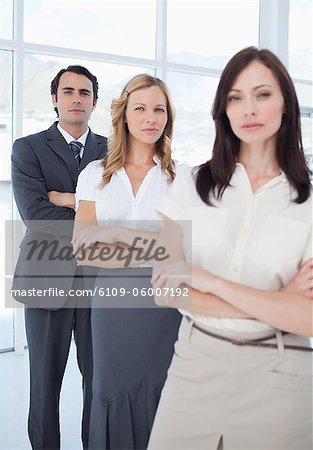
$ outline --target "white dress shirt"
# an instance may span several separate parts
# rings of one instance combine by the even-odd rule
[[[94,161],[88,164],[86,168],[79,174],[76,192],[76,208],[78,208],[80,200],[95,201],[97,222],[107,226],[121,226],[145,229],[152,231],[159,231],[162,225],[159,215],[156,213],[155,208],[162,198],[168,194],[173,183],[168,182],[166,176],[162,171],[158,158],[154,155],[153,159],[156,165],[149,170],[140,186],[136,196],[134,195],[130,181],[124,167],[112,174],[110,182],[103,187],[100,186],[102,181],[103,169],[100,161]],[[187,166],[175,163],[176,173],[180,172]]]
[[[290,201],[296,196],[284,173],[265,184],[254,193],[244,166],[238,162],[234,173],[221,201],[214,201],[215,207],[206,205],[200,198],[196,190],[194,180],[190,173],[185,173],[175,179],[170,195],[159,204],[158,211],[176,221],[191,221],[192,236],[184,236],[184,247],[186,260],[226,279],[264,290],[277,291],[296,274],[300,265],[312,256],[312,196],[305,202],[300,204]],[[269,325],[256,320],[225,318],[216,318],[204,315],[182,313],[191,316],[198,324],[223,331],[256,332],[272,329]]]
[[[59,123],[58,122],[57,127],[58,129],[68,144],[69,144],[73,141],[77,141],[81,143],[83,145],[80,151],[80,158],[82,159],[85,146],[87,138],[89,131],[89,127],[87,130],[80,138],[76,139],[72,136],[65,130],[59,125]]]

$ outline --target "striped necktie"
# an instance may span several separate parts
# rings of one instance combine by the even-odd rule
[[[71,141],[69,145],[72,151],[76,162],[77,170],[79,170],[79,168],[81,160],[80,153],[81,149],[83,146],[83,144],[78,141]]]

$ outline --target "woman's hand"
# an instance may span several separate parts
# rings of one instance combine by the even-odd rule
[[[307,262],[303,264],[299,271],[281,290],[282,291],[294,293],[298,294],[303,295],[313,300],[313,260],[311,257]]]
[[[152,282],[154,290],[161,289],[165,295],[156,297],[156,301],[158,305],[173,306],[177,307],[179,299],[174,294],[179,288],[186,287],[193,288],[201,292],[209,293],[210,289],[217,277],[211,274],[207,271],[197,266],[189,264],[184,261],[178,261],[163,265],[155,269],[152,279]],[[185,304],[187,299],[183,299]]]
[[[182,284],[185,284],[202,292],[210,292],[210,285],[216,278],[207,271],[197,266],[189,264],[184,261],[178,261],[167,264],[165,264],[155,269],[152,279],[153,284],[158,288],[164,287],[176,289],[178,287]]]
[[[74,253],[82,247],[87,248],[94,244],[98,242],[109,244],[113,244],[117,242],[118,238],[118,228],[112,227],[104,227],[97,225],[92,225],[78,231],[74,236],[72,242]]]

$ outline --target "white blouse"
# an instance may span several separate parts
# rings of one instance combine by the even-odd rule
[[[184,237],[184,248],[187,261],[206,269],[217,276],[264,290],[278,290],[296,274],[301,264],[312,257],[312,196],[304,203],[298,204],[291,201],[295,195],[284,173],[261,186],[257,192],[253,193],[244,165],[238,163],[230,182],[231,186],[225,190],[222,200],[214,202],[215,207],[206,205],[199,197],[190,171],[175,179],[171,194],[158,205],[158,211],[176,221],[191,221],[192,234]],[[269,325],[256,320],[225,318],[216,318],[208,316],[188,313],[199,324],[224,331],[256,332],[271,329]]]
[[[162,198],[168,194],[173,183],[168,182],[166,175],[162,172],[159,159],[156,156],[153,158],[156,165],[148,171],[135,197],[126,171],[122,168],[117,171],[113,174],[109,183],[103,187],[100,186],[103,172],[103,168],[100,161],[94,161],[88,164],[80,174],[78,178],[78,182],[76,190],[76,208],[78,208],[80,200],[94,201],[96,209],[96,216],[99,223],[104,221],[106,226],[121,226],[146,229],[152,231],[159,231],[162,225],[159,215],[156,213],[155,208]],[[188,166],[175,163],[175,168],[176,174],[180,172]]]

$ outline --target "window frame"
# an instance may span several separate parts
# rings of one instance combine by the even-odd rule
[[[167,61],[167,0],[156,0],[156,36],[155,59],[140,58],[89,51],[85,51],[60,47],[24,42],[23,37],[24,0],[13,0],[13,40],[0,39],[0,49],[13,51],[13,141],[23,135],[23,83],[24,69],[23,65],[24,55],[28,53],[59,57],[66,57],[89,61],[96,61],[114,64],[122,64],[141,67],[143,66],[154,70],[156,75],[166,81],[168,72],[174,72],[212,77],[220,77],[221,70],[171,62]],[[284,63],[288,68],[289,5],[289,0],[259,0],[259,46],[271,49]],[[22,353],[24,349],[24,328],[23,309],[18,307],[14,312],[14,348],[17,353]],[[300,106],[302,116],[313,118],[313,108]],[[13,206],[13,220],[18,219],[17,206]],[[311,80],[294,80],[295,82],[312,84]]]

